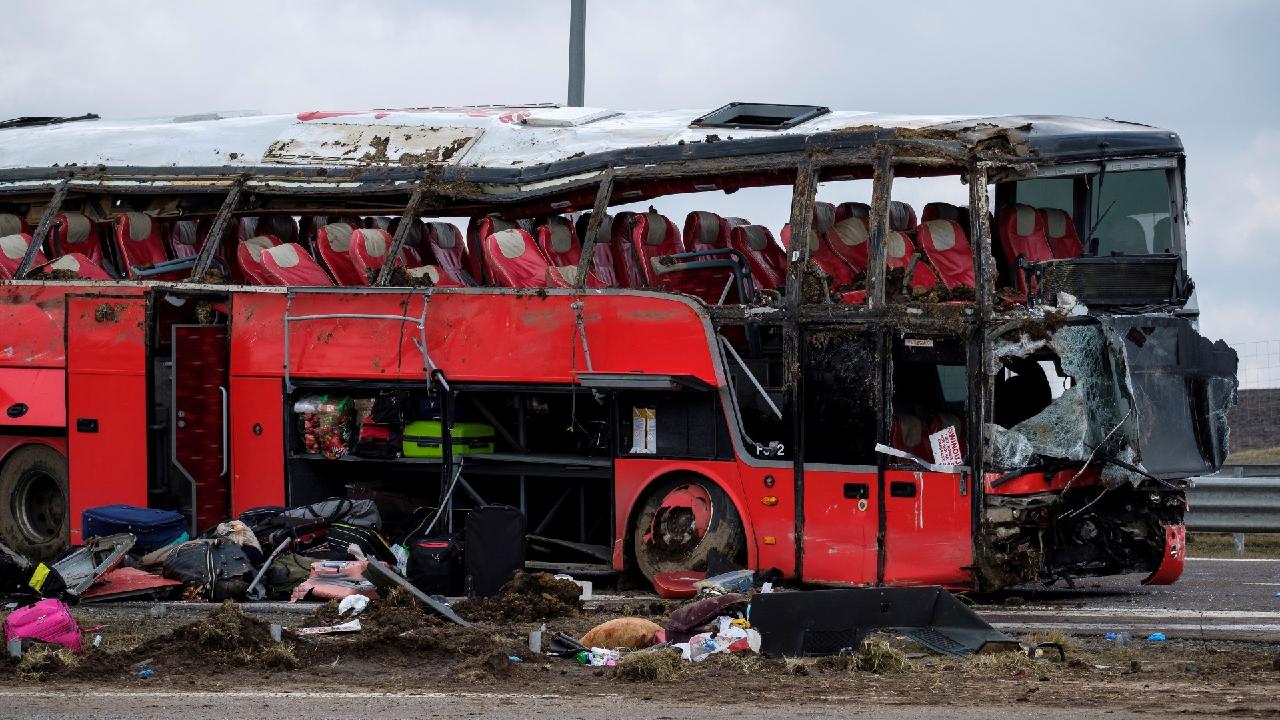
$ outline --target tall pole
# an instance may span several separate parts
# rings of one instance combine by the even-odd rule
[[[586,0],[571,0],[571,8],[569,50],[568,107],[582,107],[584,103],[585,61],[585,38]]]

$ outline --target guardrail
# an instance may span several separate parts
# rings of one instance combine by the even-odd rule
[[[1216,476],[1194,478],[1187,494],[1189,508],[1185,517],[1186,528],[1195,531],[1242,533],[1263,532],[1280,532],[1280,472],[1269,476],[1249,476],[1238,470],[1249,466],[1238,466],[1234,468],[1225,468]],[[1274,466],[1252,466],[1279,469]]]

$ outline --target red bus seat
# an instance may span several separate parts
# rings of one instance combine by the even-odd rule
[[[1021,203],[1001,208],[998,221],[1000,245],[1009,268],[1016,278],[1016,286],[1022,293],[1027,291],[1026,272],[1016,270],[1019,258],[1032,262],[1040,262],[1054,259],[1045,234],[1044,216],[1033,207]]]
[[[813,232],[810,237],[810,258],[828,278],[830,288],[834,290],[851,285],[855,276],[854,269],[838,254],[831,247],[827,235],[835,225],[836,209],[830,202],[816,202],[814,209]],[[781,235],[784,247],[790,248],[791,230],[789,224],[783,227]]]
[[[613,217],[605,213],[599,226],[593,253],[592,274],[602,287],[613,287],[626,286],[617,270],[620,261],[616,256],[618,251],[612,231]],[[575,224],[575,231],[580,242],[585,243],[587,230],[591,217],[590,211],[580,214]]]
[[[316,231],[316,247],[321,261],[337,284],[345,286],[356,286],[366,284],[360,275],[351,260],[350,249],[351,237],[357,227],[345,222],[336,222],[324,225]]]
[[[575,229],[568,219],[562,216],[550,216],[536,230],[536,243],[541,252],[553,266],[577,266],[581,256],[581,245]]]
[[[896,412],[892,415],[891,432],[891,447],[908,452],[927,461],[932,461],[932,451],[928,436],[930,432],[928,423],[919,417],[908,413]]]
[[[433,265],[423,265],[417,267],[409,268],[405,271],[412,277],[429,279],[434,287],[451,288],[467,287],[452,277],[439,266]]]
[[[294,243],[287,243],[264,249],[260,257],[263,277],[267,280],[266,284],[282,286],[330,286],[334,284],[323,268],[310,257],[301,245]]]
[[[1059,259],[1067,259],[1079,257],[1083,254],[1083,246],[1077,235],[1076,228],[1069,214],[1064,210],[1053,208],[1043,208],[1039,210],[1043,214],[1046,238],[1054,258]]]
[[[371,285],[373,281],[370,277],[371,271],[378,271],[388,260],[387,255],[391,245],[392,237],[388,231],[380,229],[365,229],[356,229],[352,234],[349,249],[350,259],[358,274],[364,280],[363,285]],[[405,263],[402,252],[398,264],[403,267]]]
[[[898,231],[891,231],[886,237],[885,246],[886,264],[888,268],[893,269],[899,268],[906,269],[911,265],[912,258],[917,255],[916,250],[910,238],[906,233]],[[917,257],[910,281],[910,288],[926,290],[935,287],[938,282],[936,275],[922,259]],[[895,288],[887,288],[886,295],[895,293]]]
[[[171,224],[168,240],[170,250],[175,258],[188,257],[198,254],[197,246],[199,241],[197,222],[193,220],[179,220]]]
[[[967,211],[951,203],[939,202],[931,202],[926,204],[922,210],[920,218],[921,223],[937,220],[950,220],[958,223],[963,226],[968,215]]]
[[[281,244],[280,239],[269,235],[264,236],[257,236],[240,243],[237,248],[236,259],[236,265],[243,280],[247,280],[250,284],[263,285],[272,284],[264,273],[261,258],[263,251]]]
[[[708,211],[694,211],[687,214],[683,230],[683,244],[689,251],[709,250],[730,247],[731,231],[734,226],[748,223],[739,218],[726,218]]]
[[[498,285],[511,288],[548,288],[549,271],[552,267],[539,250],[528,232],[518,228],[497,231],[485,238],[483,247],[486,265]]]
[[[623,211],[614,216],[610,224],[610,241],[614,263],[614,270],[618,280],[618,286],[640,289],[648,287],[647,277],[642,268],[639,254],[636,252],[633,235],[634,226],[638,214],[630,211]]]
[[[55,271],[70,271],[76,273],[82,278],[88,280],[109,280],[113,279],[108,273],[89,258],[79,253],[67,253],[41,267],[41,271],[47,273]]]
[[[141,278],[137,271],[167,261],[169,258],[161,238],[159,225],[149,216],[140,212],[127,212],[116,221],[114,236],[116,247],[124,266],[123,271],[127,278]],[[188,271],[177,270],[145,277],[152,280],[169,279],[183,279]]]
[[[82,213],[65,213],[56,217],[50,229],[49,244],[54,254],[63,255],[75,253],[84,256],[97,265],[103,260],[103,249],[99,239],[96,223]]]
[[[15,279],[16,272],[22,261],[32,239],[28,233],[18,233],[0,237],[0,279]],[[43,252],[36,250],[31,266],[32,268],[45,263],[47,259]]]
[[[485,263],[488,259],[484,246],[486,241],[489,236],[499,231],[518,228],[518,223],[504,219],[494,213],[489,215],[473,217],[469,222],[466,233],[466,257],[468,262],[467,269],[475,284],[488,284],[490,280]]]
[[[857,202],[844,202],[835,206],[835,214],[834,221],[838,223],[851,217],[857,217],[865,220],[869,227],[870,215],[870,207],[867,203]]]
[[[450,280],[460,286],[472,286],[476,284],[475,278],[469,274],[468,268],[471,264],[461,231],[450,222],[427,222],[424,230],[426,241],[423,254],[424,258],[429,255],[442,272],[449,276]]]
[[[728,279],[726,275],[706,269],[681,269],[683,262],[666,260],[670,256],[687,251],[680,231],[670,219],[654,211],[635,215],[632,231],[632,244],[640,261],[639,266],[648,287],[661,289],[693,295],[713,304],[718,302]]]
[[[831,251],[837,255],[858,274],[865,273],[868,267],[869,237],[868,220],[862,216],[851,214],[835,223],[827,234],[826,239]]]
[[[730,246],[743,254],[746,258],[751,271],[754,284],[758,287],[768,289],[779,289],[785,286],[787,263],[785,252],[778,244],[768,228],[760,225],[736,225],[730,231]]]
[[[917,238],[926,255],[937,272],[944,286],[949,289],[960,287],[975,288],[975,280],[972,249],[959,222],[939,219],[924,222],[917,228]]]
[[[890,230],[907,233],[913,232],[917,226],[917,216],[913,207],[907,203],[898,201],[890,201],[889,216]]]
[[[238,239],[242,241],[255,236],[271,236],[277,238],[280,243],[299,243],[299,225],[295,218],[285,215],[270,215],[259,217],[252,228],[244,227],[241,231],[244,237]]]
[[[422,219],[415,219],[413,223],[408,229],[406,237],[401,249],[401,255],[406,268],[414,268],[433,263],[433,259],[429,247],[424,241],[426,232],[425,223]],[[399,230],[401,218],[394,218],[389,222],[388,233],[393,239]]]

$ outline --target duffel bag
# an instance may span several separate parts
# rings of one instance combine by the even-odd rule
[[[409,552],[406,575],[411,584],[428,595],[443,595],[447,597],[461,596],[464,590],[463,583],[462,549],[459,540],[452,536],[419,539],[409,544]]]

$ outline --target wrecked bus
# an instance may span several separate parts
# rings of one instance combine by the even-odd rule
[[[1186,262],[1184,152],[1177,134],[1140,124],[1051,116],[946,118],[831,111],[824,107],[733,103],[710,112],[618,112],[553,106],[440,108],[268,116],[215,114],[141,121],[31,117],[0,123],[0,459],[0,538],[20,551],[45,558],[80,540],[81,511],[112,502],[183,510],[196,534],[257,505],[298,505],[332,497],[375,498],[395,539],[451,530],[471,507],[502,502],[525,513],[531,567],[637,573],[660,583],[715,567],[777,568],[785,577],[816,585],[940,585],[980,589],[1139,572],[1151,583],[1172,583],[1182,570],[1186,478],[1215,471],[1223,462],[1235,389],[1236,354],[1197,333]],[[786,202],[787,217],[748,219]]]

